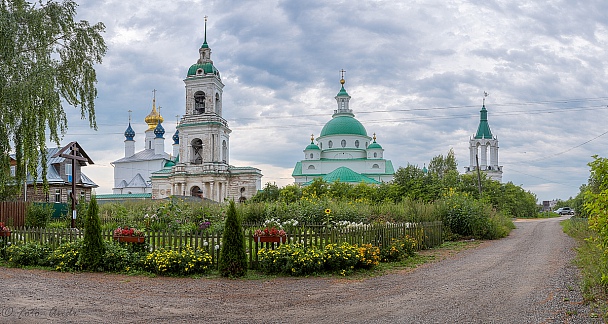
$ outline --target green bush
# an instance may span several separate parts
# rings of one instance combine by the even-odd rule
[[[46,245],[42,245],[34,242],[22,244],[17,244],[9,246],[6,250],[9,263],[15,266],[45,266],[49,264],[47,259],[51,251]]]
[[[405,235],[404,237],[397,239],[392,239],[390,244],[381,248],[380,251],[380,255],[381,261],[386,262],[392,262],[401,261],[411,256],[415,255],[417,242],[416,240],[408,235]]]
[[[25,226],[30,227],[46,227],[51,219],[53,212],[53,208],[49,204],[35,203],[31,203],[27,208],[25,218]]]
[[[380,258],[380,250],[368,243],[360,247],[348,243],[334,244],[328,244],[323,251],[314,246],[306,247],[298,242],[293,244],[283,244],[275,249],[260,249],[258,252],[259,269],[263,272],[269,274],[282,274],[294,276],[303,276],[312,275],[324,272],[332,272],[344,275],[348,274],[359,268],[370,269],[378,265]]]
[[[300,276],[311,275],[322,271],[324,266],[323,255],[323,251],[315,247],[306,247],[298,242],[294,244],[283,244],[274,250],[262,248],[258,252],[259,267],[262,272],[270,274],[285,274],[295,276]]]
[[[75,241],[63,243],[50,254],[48,259],[49,265],[58,271],[72,271],[81,270],[79,262],[79,257],[82,246],[82,240],[75,240]]]
[[[367,269],[371,269],[378,265],[380,261],[380,249],[377,247],[370,244],[362,244],[358,249],[358,255],[359,259],[357,264],[357,268]]]
[[[102,265],[105,248],[101,233],[101,226],[99,216],[99,210],[95,196],[92,196],[87,211],[84,222],[84,236],[80,258],[80,264],[83,269],[95,271],[102,269]]]
[[[491,205],[474,199],[466,194],[450,192],[438,204],[436,212],[449,232],[456,237],[470,237],[482,239],[496,239],[506,236],[514,227],[510,218],[501,213],[495,212]]]
[[[219,266],[220,274],[225,277],[241,277],[245,275],[247,271],[247,258],[245,250],[245,241],[240,219],[237,214],[234,201],[230,201],[228,209],[224,232],[222,236],[222,246],[220,251]]]
[[[323,253],[324,267],[327,272],[341,272],[343,275],[354,271],[355,267],[359,261],[358,247],[345,242],[340,244],[329,244],[325,246]]]
[[[127,247],[122,244],[113,242],[105,242],[104,251],[103,257],[100,264],[101,268],[106,271],[117,272],[127,271],[138,267],[134,266],[137,264],[135,256],[137,254],[132,254]]]
[[[181,253],[170,249],[159,249],[147,255],[144,262],[144,268],[151,272],[159,274],[175,274],[179,275],[198,274],[202,274],[207,272],[211,269],[212,263],[212,258],[210,254],[201,249],[195,249],[188,247],[183,247]]]

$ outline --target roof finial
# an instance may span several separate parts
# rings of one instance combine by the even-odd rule
[[[204,17],[204,43],[202,44],[207,44],[206,37],[206,33],[207,21],[208,17],[206,14]]]
[[[485,91],[484,90],[483,105],[485,108],[485,99],[489,94]]]
[[[344,73],[347,72],[343,69],[340,70],[341,76],[340,84],[341,82],[342,86],[345,82],[344,77]]]
[[[311,134],[311,144],[315,143],[314,142],[314,134]]]
[[[131,116],[132,110],[128,110],[129,116],[129,125],[131,121]]]
[[[376,141],[376,133],[373,133],[373,139],[375,143]]]

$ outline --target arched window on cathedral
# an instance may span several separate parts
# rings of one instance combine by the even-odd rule
[[[191,141],[191,152],[190,157],[191,155],[191,161],[189,161],[193,164],[202,164],[203,160],[202,156],[203,152],[203,147],[202,140],[198,138],[196,138]]]
[[[373,164],[372,169],[379,169],[379,165],[377,164]]]
[[[309,157],[311,158],[309,159],[313,159],[314,157],[313,153],[310,153]]]
[[[315,166],[313,165],[309,165],[308,168],[310,170],[314,170],[315,168]]]
[[[355,147],[358,148],[359,148],[359,140],[355,140]]]
[[[328,147],[331,148],[333,147],[333,142],[330,140],[328,143]]]
[[[341,146],[344,148],[346,145],[346,140],[342,139],[344,140],[341,140]]]
[[[194,114],[203,114],[205,111],[205,96],[204,92],[200,91],[197,91],[194,95]]]

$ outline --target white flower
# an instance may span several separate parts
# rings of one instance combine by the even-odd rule
[[[219,250],[220,246],[221,245],[215,245],[215,250]]]
[[[206,241],[204,241],[203,244],[203,246],[207,246],[210,244]]]

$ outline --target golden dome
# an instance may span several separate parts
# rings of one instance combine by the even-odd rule
[[[148,130],[154,130],[160,120],[161,124],[164,120],[164,119],[156,109],[155,102],[155,97],[153,100],[153,105],[151,113],[149,114],[145,117],[145,121],[148,125],[149,126]]]

